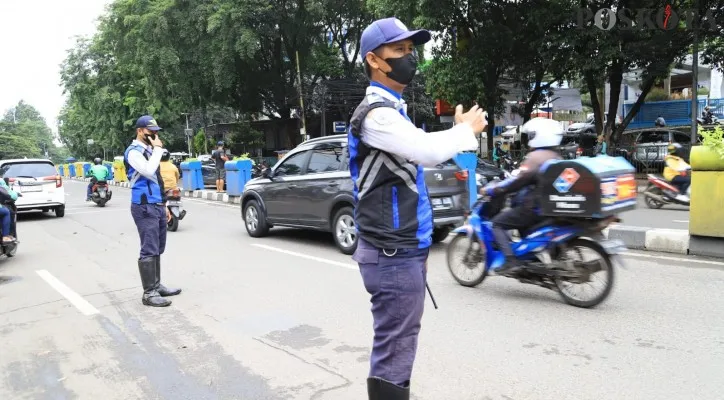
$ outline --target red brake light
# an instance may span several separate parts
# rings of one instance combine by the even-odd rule
[[[466,181],[468,178],[468,171],[466,170],[463,170],[455,172],[455,177],[460,181]]]
[[[55,181],[56,184],[56,188],[60,188],[62,185],[62,177],[59,175],[55,175],[57,176],[52,176],[44,177],[43,180],[48,181]]]
[[[15,182],[16,180],[16,178],[8,178],[8,181],[11,182]]]
[[[173,189],[172,194],[175,198],[176,197],[180,196],[180,190],[178,189]]]

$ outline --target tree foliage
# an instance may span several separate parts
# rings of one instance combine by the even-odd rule
[[[67,154],[65,149],[57,147],[54,142],[54,138],[51,130],[44,119],[34,107],[21,100],[16,106],[6,111],[0,123],[0,159],[25,158],[46,158],[46,152],[48,158],[56,162],[62,161]]]

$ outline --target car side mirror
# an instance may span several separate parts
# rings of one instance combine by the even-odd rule
[[[273,178],[273,174],[271,169],[269,168],[267,168],[262,171],[262,177],[264,178],[271,179]]]

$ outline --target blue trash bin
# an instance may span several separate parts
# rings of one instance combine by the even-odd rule
[[[201,162],[197,160],[195,161],[181,162],[182,178],[182,185],[184,190],[199,190],[204,188],[201,164]]]
[[[225,162],[227,191],[230,196],[241,196],[246,183],[251,179],[251,175],[252,165],[251,160],[245,159],[240,160],[234,160]]]
[[[91,168],[91,164],[86,162],[87,163],[83,163],[83,175],[84,177],[88,177],[89,176],[89,172]]]
[[[60,176],[65,176],[65,170],[64,165],[59,165],[58,168],[58,172]]]
[[[76,171],[75,164],[70,164],[68,165],[69,171],[69,176],[72,177],[76,177]]]
[[[113,166],[111,163],[104,163],[103,165],[106,167],[109,172],[109,176],[108,180],[111,181],[114,179],[114,175]]]
[[[469,210],[477,199],[477,192],[478,192],[476,175],[477,161],[477,155],[474,153],[460,153],[454,157],[454,160],[460,168],[468,171]]]

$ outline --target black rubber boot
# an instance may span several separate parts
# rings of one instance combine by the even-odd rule
[[[144,305],[156,307],[163,307],[171,305],[171,301],[164,298],[158,293],[157,283],[156,260],[152,257],[147,258],[139,259],[138,264],[139,270],[144,291],[142,301]]]
[[[402,387],[381,379],[371,377],[367,379],[368,399],[371,400],[409,400],[410,396],[410,387]]]
[[[164,297],[177,295],[181,293],[181,289],[172,288],[168,288],[161,284],[160,273],[160,256],[154,256],[155,264],[155,280],[154,282],[156,287],[159,294]]]

